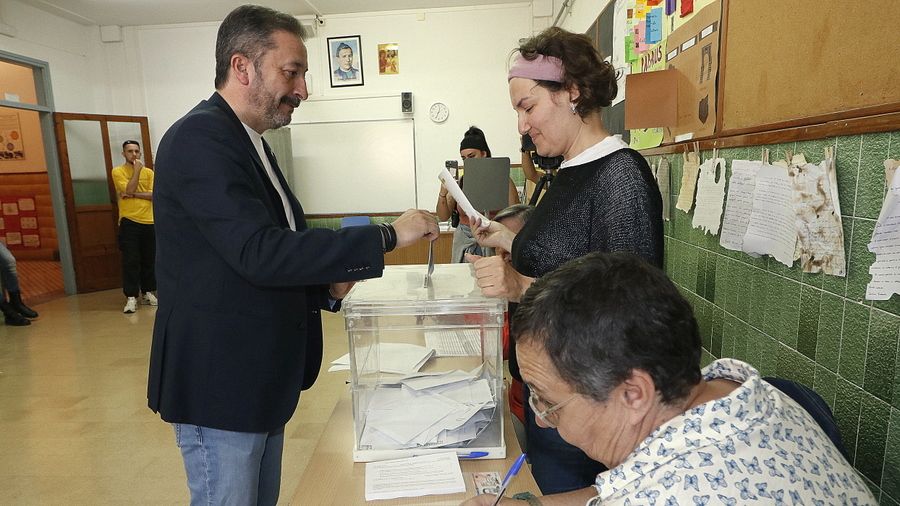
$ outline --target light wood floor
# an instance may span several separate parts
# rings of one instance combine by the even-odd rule
[[[28,327],[10,327],[0,324],[0,504],[20,505],[185,504],[189,501],[184,472],[172,429],[146,407],[146,386],[150,341],[155,309],[142,305],[133,316],[121,313],[124,302],[120,289],[97,293],[59,298],[34,307],[42,315]],[[347,372],[325,373],[328,363],[348,351],[342,316],[325,313],[325,367],[313,389],[304,393],[298,409],[286,428],[281,503],[287,504],[340,394],[346,389]]]

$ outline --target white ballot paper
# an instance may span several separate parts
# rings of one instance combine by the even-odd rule
[[[756,183],[756,174],[763,163],[758,161],[734,160],[731,167],[732,174],[728,184],[728,190],[720,238],[720,244],[723,248],[734,251],[742,251],[743,239],[749,223],[753,205],[753,199]]]
[[[365,501],[396,498],[459,493],[465,492],[465,485],[456,452],[446,452],[393,460],[367,463],[365,477]]]
[[[797,232],[795,226],[795,213],[792,203],[792,190],[790,177],[787,168],[763,163],[760,167],[757,176],[750,220],[743,241],[742,250],[748,253],[772,255],[777,261],[789,267],[793,264],[795,250],[797,243]]]
[[[680,190],[676,208],[688,213],[693,206],[694,201],[694,197],[700,162],[699,156],[695,151],[684,154],[683,171]]]
[[[474,208],[459,186],[456,181],[445,167],[441,171],[438,176],[439,178],[460,207],[473,223],[480,218],[482,223],[482,227],[486,227],[490,224],[489,220],[476,210]]]
[[[710,158],[700,165],[696,196],[696,204],[692,222],[692,226],[712,235],[718,235],[725,194],[725,160],[721,158]]]
[[[893,166],[889,162],[885,163],[886,171],[892,171],[892,179],[887,192],[880,215],[876,224],[871,241],[868,245],[868,250],[876,255],[876,259],[869,269],[872,279],[867,285],[866,300],[887,300],[894,294],[900,294],[900,170],[892,170]]]
[[[376,351],[374,347],[358,348],[358,356],[367,361],[378,359],[378,370],[389,373],[402,374],[409,374],[418,371],[435,353],[434,349],[411,344],[399,343],[380,343]],[[328,371],[350,370],[350,359],[348,353],[333,361]],[[365,370],[368,366],[362,363],[358,368]],[[377,351],[377,356],[373,353]]]

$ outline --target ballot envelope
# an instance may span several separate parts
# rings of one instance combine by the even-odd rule
[[[353,461],[362,462],[452,450],[463,456],[487,458],[505,458],[502,338],[507,303],[504,299],[485,297],[477,286],[471,264],[436,264],[427,284],[427,265],[386,266],[382,277],[357,283],[341,304],[349,339],[349,362],[354,428]]]

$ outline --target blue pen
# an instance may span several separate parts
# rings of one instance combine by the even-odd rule
[[[526,458],[526,454],[524,453],[519,456],[509,470],[501,483],[501,487],[494,502],[493,501],[492,506],[497,506],[501,500],[513,477],[515,477],[519,471]]]
[[[472,452],[466,454],[462,454],[458,455],[458,459],[475,459],[484,457],[488,456],[489,452],[478,451]]]

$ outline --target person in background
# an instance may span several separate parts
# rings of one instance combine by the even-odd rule
[[[122,268],[123,290],[126,300],[123,312],[127,314],[136,312],[139,296],[143,303],[152,306],[158,305],[158,301],[154,293],[156,289],[155,266],[155,254],[156,250],[154,229],[153,200],[154,171],[142,165],[140,144],[133,140],[127,140],[122,144],[125,163],[112,169],[111,175],[118,197],[119,229],[119,245],[122,255]]]
[[[441,221],[451,220],[451,223],[455,228],[451,251],[451,262],[456,263],[464,262],[464,254],[469,253],[477,255],[482,255],[486,252],[479,247],[472,233],[468,217],[458,206],[454,198],[449,193],[446,187],[442,184],[439,192],[439,196],[436,206],[436,214]],[[483,131],[472,125],[465,133],[460,143],[460,155],[464,161],[471,158],[482,158],[491,157],[491,151],[486,141]],[[510,177],[508,188],[508,204],[512,205],[520,203],[518,192],[512,179]],[[459,181],[460,187],[464,184],[462,176]]]
[[[601,121],[601,108],[609,106],[617,88],[614,68],[603,59],[587,36],[552,27],[525,42],[517,51],[508,75],[511,103],[518,116],[518,133],[530,135],[540,156],[564,158],[553,181],[522,230],[516,234],[494,220],[486,228],[474,223],[480,245],[511,251],[511,264],[498,257],[486,257],[475,261],[477,282],[485,295],[503,297],[511,301],[510,314],[515,327],[515,305],[534,280],[549,273],[567,261],[594,252],[630,251],[660,268],[663,264],[663,231],[661,195],[646,160],[616,136],[608,134]],[[526,404],[526,429],[528,453],[535,478],[543,493],[557,493],[586,487],[605,468],[577,447],[563,440],[555,429],[537,425],[530,407]],[[514,339],[510,343],[510,373],[519,379]]]
[[[23,303],[16,266],[16,260],[14,256],[5,244],[0,241],[0,309],[4,316],[5,324],[13,326],[26,326],[31,324],[30,320],[39,317],[38,313]]]
[[[501,499],[500,505],[586,505],[809,504],[877,504],[866,484],[805,409],[760,377],[758,370],[735,359],[720,359],[701,370],[701,339],[691,306],[663,271],[629,253],[592,253],[569,262],[534,282],[521,301],[512,327],[522,377],[530,387],[529,403],[541,427],[556,427],[563,438],[609,468],[584,488],[538,498],[528,493],[521,500]],[[480,495],[463,503],[467,506],[493,505],[496,495]]]
[[[435,240],[440,232],[431,212],[408,209],[391,224],[350,227],[337,231],[307,228],[302,207],[289,188],[262,133],[289,124],[294,109],[309,96],[305,78],[309,62],[298,19],[262,6],[244,5],[233,10],[219,26],[215,55],[215,93],[173,124],[161,139],[156,167],[155,214],[160,303],[153,331],[148,379],[148,406],[174,428],[175,441],[181,452],[193,504],[275,505],[279,496],[285,424],[295,412],[302,391],[312,387],[320,369],[323,348],[320,310],[336,311],[354,281],[382,275],[385,253],[425,238]]]

